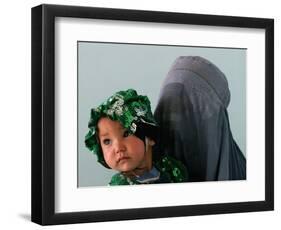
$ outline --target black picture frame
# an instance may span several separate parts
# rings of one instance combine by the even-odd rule
[[[186,216],[244,212],[274,210],[274,204],[274,19],[238,17],[195,14],[118,9],[54,5],[40,5],[32,8],[32,203],[31,207],[32,221],[42,225],[65,224],[91,222],[124,220],[150,218],[156,218]],[[234,203],[229,203],[194,205],[148,208],[124,209],[119,210],[55,213],[55,43],[55,17],[62,17],[115,20],[162,23],[202,25],[265,29],[265,97],[265,138],[265,200]]]

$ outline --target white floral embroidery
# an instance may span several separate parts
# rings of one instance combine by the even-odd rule
[[[117,106],[115,109],[115,111],[116,115],[121,116],[123,113],[123,108],[121,106]]]
[[[94,108],[95,113],[96,112],[100,112],[100,108],[98,107],[99,108]]]
[[[120,174],[121,179],[124,179],[125,178],[123,174]]]
[[[135,132],[137,127],[135,123],[132,123],[130,129],[134,134]]]
[[[147,112],[147,111],[141,108],[135,108],[135,110],[137,114],[137,116],[145,116]]]
[[[114,111],[112,110],[114,109],[110,109],[108,110],[107,111],[107,115],[112,116]]]
[[[124,103],[123,99],[122,101],[116,101],[113,106],[115,107],[113,108],[115,111],[116,115],[121,116],[123,113],[123,107],[122,106]]]
[[[127,179],[127,183],[128,181],[129,185],[133,185],[134,184],[133,181],[128,178]]]
[[[111,108],[107,111],[107,114],[111,116],[114,114],[112,113],[114,113],[119,116],[123,114],[123,107],[124,103],[123,96],[120,95],[116,95],[117,101],[115,101]]]

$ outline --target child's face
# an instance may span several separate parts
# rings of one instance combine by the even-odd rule
[[[103,153],[104,158],[109,167],[115,170],[122,172],[128,172],[145,165],[145,147],[143,141],[137,137],[133,135],[129,135],[128,131],[118,122],[112,120],[108,118],[101,118],[98,123],[99,134],[99,138]]]

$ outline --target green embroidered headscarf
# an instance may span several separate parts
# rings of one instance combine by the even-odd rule
[[[89,130],[85,138],[85,143],[87,148],[91,151],[97,156],[97,160],[105,167],[109,168],[104,159],[101,147],[98,140],[97,130],[97,126],[99,119],[103,117],[107,117],[115,121],[120,122],[123,127],[128,130],[130,134],[135,134],[139,126],[143,125],[157,127],[157,125],[152,113],[151,110],[150,102],[147,96],[138,95],[134,89],[129,89],[125,91],[120,91],[116,93],[109,98],[103,103],[96,108],[91,109],[91,113],[90,118],[88,125]]]

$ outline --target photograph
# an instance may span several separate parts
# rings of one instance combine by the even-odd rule
[[[239,180],[246,180],[246,61],[247,49],[243,48],[205,47],[196,47],[161,45],[107,43],[83,41],[78,41],[78,68],[78,129],[79,135],[78,164],[78,187],[91,186],[148,184],[163,183]]]
[[[274,210],[274,159],[273,155],[274,123],[273,77],[274,69],[274,19],[183,13],[43,4],[32,8],[31,38],[32,50],[32,157],[31,220],[41,225],[46,225],[172,217],[262,211]]]

